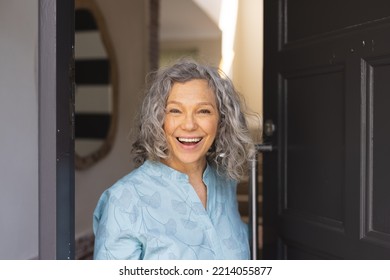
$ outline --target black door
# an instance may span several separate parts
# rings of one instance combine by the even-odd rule
[[[264,0],[265,29],[264,78],[264,119],[275,123],[276,130],[266,129],[266,142],[272,142],[276,149],[273,153],[264,153],[264,244],[263,259],[390,259],[390,55],[390,0]]]

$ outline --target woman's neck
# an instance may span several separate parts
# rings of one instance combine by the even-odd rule
[[[175,161],[173,161],[168,158],[169,159],[162,159],[161,162],[174,169],[182,173],[186,174],[189,178],[190,182],[193,181],[195,182],[203,179],[203,174],[206,168],[207,164],[207,163],[206,159],[197,162],[191,163],[179,163]]]
[[[165,159],[161,162],[172,168],[187,175],[189,179],[189,183],[191,184],[198,196],[204,207],[206,208],[207,200],[207,188],[203,181],[203,174],[206,168],[207,164],[206,158],[203,162],[192,163],[190,164],[176,164],[168,159]]]

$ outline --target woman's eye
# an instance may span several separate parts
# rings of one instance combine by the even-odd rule
[[[209,114],[212,112],[208,109],[202,109],[198,111],[200,114]]]
[[[176,114],[180,113],[180,110],[179,109],[172,108],[167,111],[170,113]]]

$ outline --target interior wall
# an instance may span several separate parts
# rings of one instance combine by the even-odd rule
[[[111,152],[104,158],[88,169],[81,171],[76,171],[75,178],[75,190],[76,194],[75,207],[75,222],[76,238],[92,233],[92,219],[93,211],[102,192],[134,168],[130,152],[131,148],[131,143],[129,139],[129,132],[134,120],[139,100],[141,99],[145,80],[145,76],[148,71],[148,42],[147,22],[148,18],[148,1],[140,0],[118,0],[114,1],[96,0],[97,4],[101,10],[102,14],[105,19],[108,31],[111,38],[118,65],[119,81],[119,115],[116,136]]]
[[[237,88],[244,95],[248,108],[261,116],[263,111],[263,106],[262,102],[263,98],[262,86],[263,68],[263,1],[255,0],[246,0],[244,1],[239,1],[236,36],[235,44],[234,48],[235,54],[233,66],[233,80]],[[259,122],[256,118],[249,121]],[[251,123],[252,128],[258,125]]]
[[[202,39],[182,40],[184,39],[178,40],[160,40],[160,49],[162,52],[166,50],[197,50],[197,59],[202,62],[210,64],[216,66],[218,66],[221,59],[221,38],[200,38]]]
[[[38,12],[38,0],[0,1],[0,35],[1,39],[0,50],[0,127],[1,134],[0,141],[0,187],[1,191],[0,200],[0,259],[30,259],[38,257],[38,106],[37,74]]]

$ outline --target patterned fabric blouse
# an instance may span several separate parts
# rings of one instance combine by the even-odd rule
[[[207,204],[205,209],[193,188],[189,183],[187,175],[179,172],[159,162],[146,161],[143,165],[120,180],[102,194],[94,213],[94,224],[95,242],[94,259],[101,259],[195,259],[249,259],[248,231],[239,214],[236,197],[236,182],[219,176],[214,168],[208,165],[203,175],[203,180],[207,188]]]

